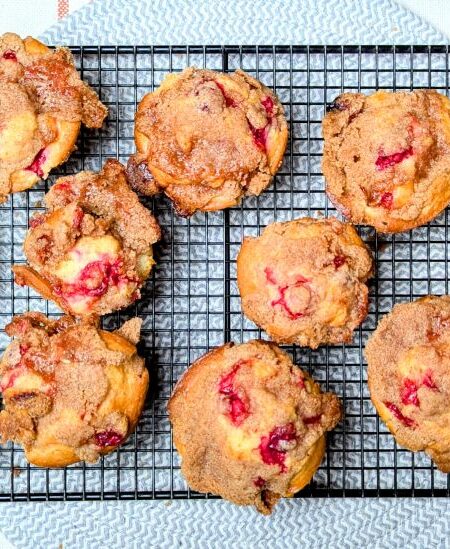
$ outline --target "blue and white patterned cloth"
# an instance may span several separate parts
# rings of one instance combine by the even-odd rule
[[[419,499],[373,500],[330,499],[326,500],[294,500],[280,502],[271,518],[258,516],[253,509],[239,508],[222,501],[43,503],[1,504],[0,528],[6,540],[0,539],[0,548],[8,547],[7,541],[19,548],[54,547],[74,548],[183,547],[250,547],[266,545],[273,548],[293,546],[318,547],[410,547],[448,547],[450,502],[444,499]],[[420,18],[391,0],[195,0],[94,0],[79,11],[50,28],[41,37],[45,42],[56,44],[318,44],[446,43],[448,39]]]

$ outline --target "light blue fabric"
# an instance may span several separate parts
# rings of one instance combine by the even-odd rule
[[[294,546],[317,547],[448,547],[450,500],[365,500],[333,499],[329,500],[294,500],[281,502],[270,518],[259,516],[251,509],[239,508],[222,501],[124,502],[1,504],[0,528],[7,539],[20,548],[57,547],[62,543],[64,548],[185,547],[244,547],[267,546],[273,548]],[[84,8],[50,28],[40,37],[51,44],[235,44],[446,43],[448,39],[430,25],[392,0],[267,0],[162,0],[151,2],[143,0],[94,0]]]
[[[78,44],[276,44],[373,44],[446,43],[447,38],[418,16],[397,4],[394,0],[153,0],[95,0],[84,8],[50,28],[41,37],[53,43]]]

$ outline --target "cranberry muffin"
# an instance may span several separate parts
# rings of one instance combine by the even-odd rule
[[[244,314],[267,333],[277,343],[291,343],[316,348],[322,344],[335,344],[351,341],[353,330],[366,318],[368,307],[368,290],[366,282],[373,272],[373,262],[371,254],[353,227],[334,218],[324,219],[314,219],[306,217],[288,222],[271,224],[265,228],[261,236],[245,238],[237,258],[237,279]]]
[[[392,311],[381,320],[376,330],[368,342],[365,351],[368,364],[368,381],[372,401],[381,417],[400,445],[415,452],[424,450],[442,472],[450,472],[450,405],[450,296],[429,296],[410,303],[395,305]]]
[[[448,98],[432,90],[391,93],[380,91],[368,96],[357,93],[345,93],[337,98],[323,120],[324,149],[323,160],[323,172],[326,179],[328,196],[340,211],[353,222],[371,225],[381,232],[394,233],[408,230],[426,223],[439,214],[450,203],[450,102]]]
[[[244,195],[259,195],[268,185],[281,164],[288,137],[287,125],[282,105],[275,95],[265,86],[242,71],[226,74],[203,69],[189,68],[178,74],[169,74],[155,92],[148,94],[141,100],[136,114],[135,139],[138,153],[129,163],[131,177],[137,190],[150,195],[163,191],[173,202],[179,214],[188,216],[199,210],[203,211],[220,210],[238,204]]]
[[[135,427],[143,407],[148,386],[148,374],[143,361],[137,354],[135,345],[139,338],[141,321],[136,318],[125,323],[119,331],[106,332],[89,323],[78,324],[70,317],[51,320],[39,313],[27,313],[16,317],[6,328],[7,334],[14,337],[0,361],[0,387],[3,397],[4,408],[0,413],[0,435],[3,441],[13,441],[23,445],[27,460],[33,464],[45,467],[61,467],[80,461],[94,462],[102,455],[112,451],[125,440]]]
[[[107,110],[93,90],[81,80],[76,70],[72,56],[68,49],[62,48],[51,50],[41,43],[30,37],[23,40],[15,34],[9,33],[0,36],[0,201],[5,201],[9,194],[30,188],[41,178],[46,179],[51,169],[65,161],[73,150],[82,123],[91,128],[100,128],[107,114]]]
[[[177,383],[168,405],[169,415],[173,428],[174,443],[182,459],[182,472],[191,488],[201,492],[211,492],[238,504],[255,506],[261,512],[267,515],[280,497],[291,496],[309,483],[323,458],[325,447],[325,432],[334,428],[340,419],[341,411],[339,400],[335,394],[320,392],[319,386],[304,372],[292,363],[288,355],[272,343],[256,340],[240,345],[227,344],[207,354],[195,362]]]
[[[100,173],[86,172],[58,179],[45,198],[48,213],[35,215],[30,221],[30,227],[25,240],[24,249],[29,266],[15,265],[13,269],[18,284],[31,286],[45,298],[55,301],[64,311],[73,315],[82,316],[93,314],[102,315],[127,306],[140,297],[140,289],[150,272],[153,264],[152,246],[160,237],[160,229],[154,217],[139,201],[137,196],[127,184],[124,168],[118,161],[108,160]]]

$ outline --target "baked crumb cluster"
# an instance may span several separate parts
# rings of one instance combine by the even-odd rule
[[[41,178],[46,178],[50,170],[66,160],[73,149],[82,123],[91,128],[100,128],[107,114],[107,109],[99,100],[97,94],[81,80],[76,70],[70,50],[63,48],[51,50],[41,43],[30,37],[23,40],[15,34],[9,33],[0,36],[0,201],[5,201],[10,193],[21,191],[32,186]]]
[[[141,321],[136,318],[125,323],[119,331],[105,332],[92,323],[76,323],[73,318],[65,316],[57,320],[51,320],[39,313],[27,313],[14,318],[6,328],[7,335],[15,338],[5,351],[0,364],[0,387],[3,396],[4,408],[0,413],[0,434],[3,441],[10,440],[23,444],[27,460],[34,464],[50,467],[64,466],[80,460],[92,462],[124,441],[136,424],[143,406],[148,385],[148,374],[142,358],[138,357],[135,345],[138,341]]]
[[[351,341],[353,330],[366,318],[368,307],[368,290],[366,282],[373,272],[373,262],[371,254],[352,226],[341,222],[334,218],[322,219],[303,218],[297,220],[269,225],[259,237],[245,238],[237,260],[237,276],[243,312],[259,326],[263,328],[274,341],[281,343],[293,343],[314,348],[327,343],[333,344]]]
[[[136,189],[150,195],[163,191],[173,202],[179,214],[190,215],[197,210],[207,211],[223,209],[238,204],[243,195],[259,195],[268,185],[281,164],[287,141],[287,125],[282,106],[276,96],[265,86],[243,71],[227,74],[201,69],[188,68],[180,74],[169,74],[156,91],[145,96],[140,102],[136,116],[135,138],[138,154],[130,160],[129,169]]]
[[[292,495],[308,483],[321,462],[325,449],[324,433],[334,428],[341,416],[339,399],[333,393],[321,393],[319,387],[308,375],[293,364],[289,356],[272,343],[255,340],[241,345],[227,344],[209,353],[194,363],[179,381],[171,397],[168,408],[173,427],[174,442],[182,458],[182,471],[192,489],[218,494],[238,504],[251,504],[264,513],[269,513],[279,497]]]
[[[122,165],[114,160],[108,160],[100,173],[85,172],[59,179],[44,198],[48,212],[32,217],[24,248],[29,265],[13,267],[17,283],[30,285],[47,298],[54,300],[68,313],[79,316],[91,314],[105,314],[129,305],[140,296],[140,288],[149,275],[153,264],[152,246],[160,237],[160,229],[154,217],[139,201],[136,195],[128,186]]]
[[[323,121],[324,148],[323,169],[327,184],[327,192],[331,200],[352,222],[373,225],[379,232],[400,232],[425,224],[441,212],[450,201],[450,102],[448,98],[432,90],[390,93],[379,91],[369,96],[353,93],[345,93],[335,100]]]

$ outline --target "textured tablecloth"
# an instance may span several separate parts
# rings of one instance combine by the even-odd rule
[[[5,539],[0,539],[0,548],[9,547],[8,542],[19,548],[58,547],[61,543],[65,548],[102,547],[250,547],[266,545],[272,548],[295,546],[316,547],[448,547],[450,501],[441,499],[395,499],[385,500],[318,499],[282,501],[270,518],[259,516],[251,509],[236,507],[223,501],[117,502],[7,504],[1,506],[0,527]],[[446,43],[448,39],[426,22],[391,0],[267,0],[161,0],[152,2],[143,0],[95,0],[49,29],[40,37],[51,44],[209,44],[370,43]]]

